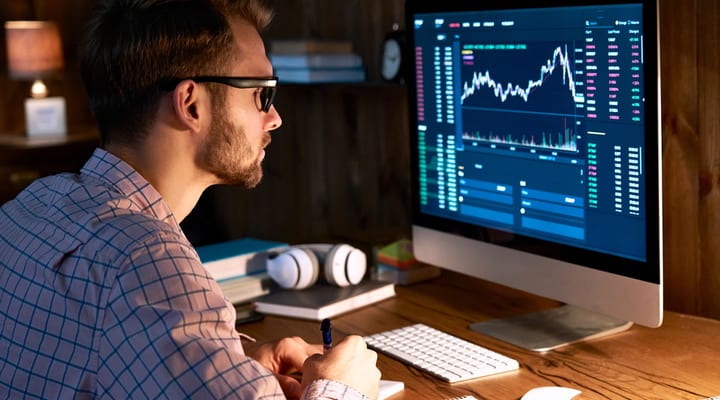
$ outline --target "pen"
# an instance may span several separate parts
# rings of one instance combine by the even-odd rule
[[[320,331],[321,329],[322,335],[323,347],[324,351],[329,350],[332,346],[332,331],[331,322],[329,318],[327,318],[322,321]]]

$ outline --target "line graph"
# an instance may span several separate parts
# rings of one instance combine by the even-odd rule
[[[489,68],[482,72],[473,71],[471,78],[463,83],[461,96],[460,100],[462,104],[478,92],[484,89],[491,91],[495,98],[504,103],[510,98],[518,98],[527,103],[532,93],[543,86],[548,79],[555,73],[559,72],[562,79],[562,85],[566,87],[571,97],[574,102],[581,102],[582,98],[577,91],[576,84],[571,66],[572,62],[568,54],[567,44],[555,47],[550,57],[543,63],[539,65],[533,75],[538,79],[529,79],[526,84],[515,83],[511,81],[494,78]],[[513,60],[499,61],[498,55],[494,54],[492,58],[488,57],[495,66],[494,71],[507,71],[509,67],[512,72],[519,69],[513,66],[519,64],[523,66],[528,64],[516,56]],[[477,67],[476,58],[470,65]]]
[[[571,42],[565,43],[539,41],[524,43],[511,49],[501,49],[475,44],[464,44],[461,51],[462,62],[457,86],[463,130],[459,135],[466,145],[495,149],[510,149],[571,154],[576,154],[582,150],[581,135],[584,116],[584,71],[578,72],[574,59],[579,51]]]

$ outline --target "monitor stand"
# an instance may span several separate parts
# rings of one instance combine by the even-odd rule
[[[541,352],[552,350],[576,342],[607,336],[627,330],[632,326],[632,322],[620,320],[570,305],[565,305],[560,307],[515,317],[498,319],[473,323],[469,326],[471,330],[488,335],[530,350]]]

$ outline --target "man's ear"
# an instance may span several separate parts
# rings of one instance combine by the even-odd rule
[[[201,128],[201,112],[202,108],[199,103],[200,93],[199,87],[196,82],[189,80],[182,80],[175,88],[172,94],[172,102],[173,110],[178,120],[185,128],[198,132]]]

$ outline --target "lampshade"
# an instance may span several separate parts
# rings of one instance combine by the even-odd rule
[[[10,77],[16,79],[26,79],[31,80],[44,78],[58,72],[63,66],[63,58],[61,41],[58,26],[54,22],[44,21],[7,21],[5,24],[7,43],[8,66]]]
[[[34,80],[31,90],[31,98],[25,98],[25,111],[27,132],[28,136],[65,135],[67,131],[65,109],[65,100],[62,96],[48,97],[48,90],[42,80],[58,72],[63,66],[62,48],[58,26],[54,22],[40,21],[7,21],[5,25],[7,44],[8,68],[10,77],[14,79]]]

